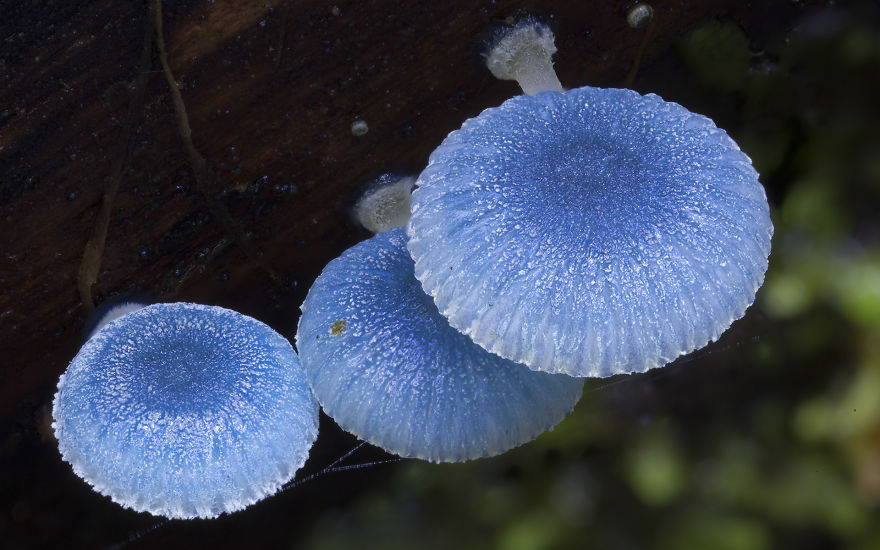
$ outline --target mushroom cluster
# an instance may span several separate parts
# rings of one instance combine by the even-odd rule
[[[192,304],[160,304],[132,310],[93,334],[60,379],[53,410],[60,451],[81,477],[122,505],[170,517],[210,517],[239,509],[277,490],[304,462],[317,433],[317,400],[342,428],[392,453],[439,462],[492,456],[531,440],[566,417],[580,397],[584,378],[639,372],[665,364],[719,337],[751,304],[765,274],[773,231],[766,196],[748,157],[709,119],[653,95],[626,90],[585,87],[564,91],[552,67],[553,35],[544,24],[529,18],[499,34],[486,63],[497,77],[516,79],[525,93],[468,120],[433,152],[411,195],[412,179],[381,178],[356,205],[355,218],[377,234],[329,263],[308,292],[296,332],[299,359],[287,341],[262,323],[226,309]]]
[[[471,361],[458,358],[475,343],[492,354],[495,372],[519,389],[523,377],[512,365],[574,377],[604,377],[659,367],[718,338],[751,304],[766,272],[773,230],[766,196],[748,156],[711,120],[652,94],[641,95],[631,90],[586,87],[564,91],[552,68],[553,34],[535,19],[526,19],[500,33],[487,56],[487,65],[496,77],[517,80],[525,93],[464,123],[433,152],[412,193],[406,256],[397,249],[404,240],[399,230],[376,236],[330,263],[315,284],[303,306],[297,339],[306,371],[323,409],[343,427],[391,452],[437,460],[467,458],[467,451],[447,458],[440,450],[452,435],[462,436],[457,446],[474,435],[459,424],[461,418],[482,418],[484,405],[505,406],[492,399],[475,401]],[[515,430],[517,414],[556,419],[560,402],[518,399],[513,400],[532,411],[502,416],[501,430]],[[480,444],[475,448],[486,455],[491,446]]]

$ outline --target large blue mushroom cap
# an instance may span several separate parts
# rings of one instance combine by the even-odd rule
[[[406,237],[402,227],[384,232],[351,248],[327,265],[311,288],[302,308],[296,341],[304,367],[315,394],[325,412],[343,428],[365,440],[398,455],[436,461],[458,461],[496,455],[532,439],[565,418],[580,397],[583,381],[569,376],[540,373],[486,352],[448,324],[414,277],[412,261],[405,247]]]
[[[643,96],[631,90],[586,88],[516,97],[467,121],[434,151],[413,195],[408,247],[415,262],[415,274],[450,323],[487,350],[542,371],[592,377],[643,371],[664,364],[715,339],[750,306],[766,272],[773,229],[765,194],[749,159],[728,135],[709,119],[651,94]]]
[[[221,513],[236,511],[278,490],[303,464],[317,435],[318,410],[297,357],[288,341],[267,326],[247,316],[223,308],[185,303],[146,306],[111,322],[86,342],[60,379],[53,410],[55,432],[61,453],[79,476],[123,506],[171,518],[214,517]]]

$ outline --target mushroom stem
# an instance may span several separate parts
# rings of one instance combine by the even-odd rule
[[[556,74],[549,56],[540,58],[536,55],[536,59],[526,64],[517,75],[516,80],[525,94],[532,95],[549,90],[562,92],[563,88]]]
[[[148,304],[135,301],[122,301],[112,305],[108,305],[96,320],[94,325],[88,332],[87,340],[112,321],[126,314],[137,310],[147,306]],[[96,313],[100,312],[100,307]]]
[[[554,35],[548,26],[533,19],[528,18],[502,30],[498,37],[491,46],[486,56],[486,65],[495,77],[504,80],[516,80],[525,94],[532,95],[545,91],[564,91],[562,86],[553,68],[552,55],[557,51],[554,42]]]
[[[354,206],[353,214],[356,220],[366,229],[376,234],[383,232],[395,227],[402,227],[406,225],[410,216],[411,194],[417,176],[407,175],[403,176],[389,173],[382,175],[368,185]]]

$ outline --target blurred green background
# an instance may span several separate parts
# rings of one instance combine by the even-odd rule
[[[376,474],[381,481],[343,508],[325,510],[307,533],[294,537],[305,548],[327,550],[339,548],[633,548],[755,550],[778,548],[880,548],[880,232],[880,10],[875,3],[863,2],[811,12],[783,37],[767,40],[746,34],[733,22],[710,22],[683,37],[668,56],[645,63],[633,86],[642,92],[654,92],[714,117],[753,159],[767,190],[776,231],[767,279],[753,308],[717,343],[670,366],[641,375],[589,382],[574,415],[535,442],[496,458],[454,466],[407,461]]]

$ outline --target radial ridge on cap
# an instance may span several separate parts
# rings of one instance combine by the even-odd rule
[[[168,303],[146,306],[112,321],[85,343],[61,377],[53,406],[54,428],[62,456],[85,481],[123,506],[171,518],[208,518],[241,509],[277,491],[302,466],[317,435],[318,410],[297,357],[288,341],[259,321],[224,308],[186,303]]]
[[[751,304],[766,272],[773,230],[766,195],[750,160],[729,136],[707,118],[651,94],[643,96],[631,90],[584,87],[561,93],[549,91],[532,96],[518,96],[465,122],[434,151],[413,192],[408,248],[415,262],[415,275],[449,322],[487,350],[541,371],[600,377],[649,370],[718,338]]]
[[[406,236],[402,227],[379,234],[349,249],[327,265],[310,290],[303,305],[296,340],[306,374],[324,411],[346,430],[367,441],[397,455],[439,462],[459,461],[496,455],[531,440],[563,419],[571,411],[581,394],[583,381],[569,376],[540,373],[487,352],[448,325],[414,277],[413,263],[405,247]]]

